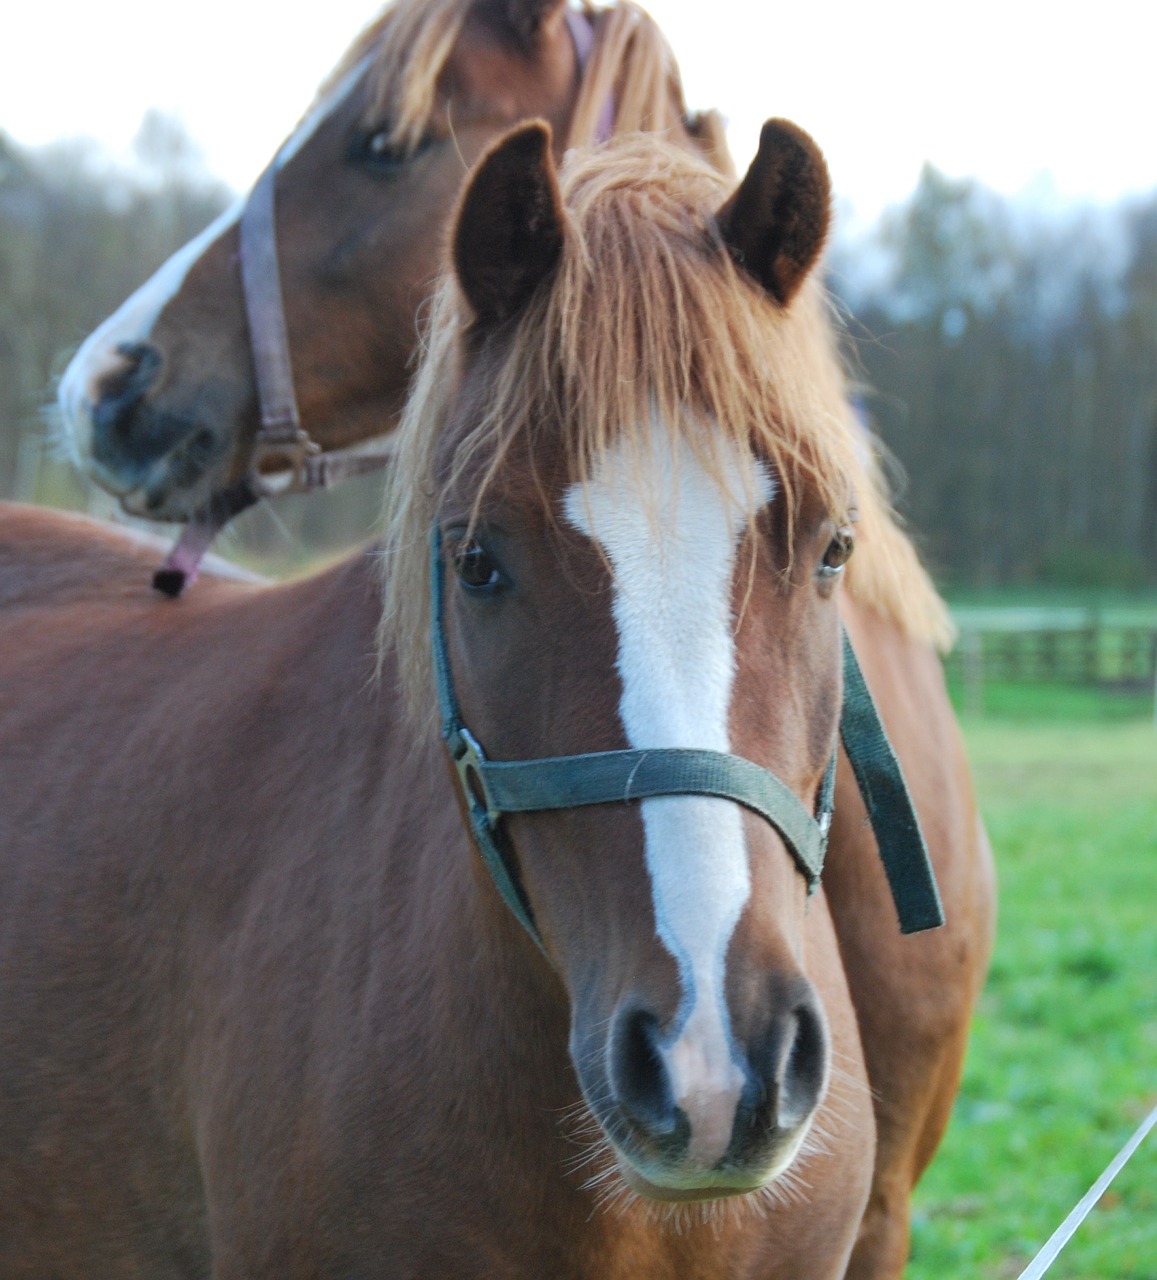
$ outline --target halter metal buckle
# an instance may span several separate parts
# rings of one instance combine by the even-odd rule
[[[478,742],[468,730],[463,727],[456,730],[447,742],[467,805],[480,816],[484,814],[489,827],[494,828],[502,815],[501,810],[495,808],[486,781],[482,767],[486,758]]]
[[[304,493],[310,489],[307,477],[307,459],[320,452],[320,447],[312,440],[304,429],[297,428],[284,435],[259,433],[252,453],[251,468],[253,488],[266,497],[289,492]],[[287,465],[292,475],[288,481],[280,483],[277,476],[267,477],[261,474],[261,463],[277,461]]]

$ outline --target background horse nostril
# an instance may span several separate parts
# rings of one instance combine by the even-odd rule
[[[659,1023],[657,1017],[647,1009],[636,1006],[621,1009],[616,1019],[611,1044],[610,1079],[615,1096],[624,1114],[651,1137],[669,1137],[675,1133],[678,1117],[659,1043]]]
[[[140,343],[126,343],[118,346],[117,351],[125,363],[120,367],[102,377],[98,385],[98,396],[94,411],[94,421],[99,430],[125,432],[133,411],[155,381],[160,370],[162,357],[155,347]]]

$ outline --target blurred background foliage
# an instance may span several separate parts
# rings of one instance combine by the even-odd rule
[[[199,152],[178,121],[154,110],[144,117],[135,144],[135,164],[131,170],[114,166],[94,144],[76,140],[34,149],[22,148],[0,131],[0,496],[110,511],[66,465],[56,444],[51,403],[57,378],[81,340],[181,245],[211,221],[228,202],[232,194],[203,169]]]

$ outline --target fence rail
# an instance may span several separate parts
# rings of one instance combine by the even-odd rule
[[[1155,717],[1157,713],[1157,616],[1142,609],[1014,608],[1010,609],[959,609],[953,612],[959,632],[959,642],[946,661],[946,669],[963,683],[966,705],[978,711],[983,703],[982,691],[985,681],[1033,682],[1108,687],[1139,692],[1153,690]]]

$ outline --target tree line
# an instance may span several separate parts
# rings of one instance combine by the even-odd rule
[[[866,231],[839,239],[831,256],[830,282],[845,312],[859,404],[891,456],[898,506],[941,580],[956,584],[1044,581],[1082,585],[1157,583],[1157,193],[1107,209],[1047,216],[1027,203],[998,197],[974,181],[950,179],[929,165],[912,195]],[[152,114],[143,123],[132,169],[118,168],[80,142],[28,150],[0,135],[0,495],[85,506],[87,490],[49,450],[52,385],[75,346],[172,252],[217,215],[230,194],[207,174],[178,123]],[[373,524],[374,485],[309,508],[288,506],[286,517],[307,548],[329,549]]]
[[[62,465],[51,405],[56,381],[77,345],[179,246],[195,235],[224,208],[231,194],[203,170],[199,155],[178,122],[157,112],[145,116],[135,143],[133,167],[116,166],[92,144],[71,141],[33,149],[21,147],[0,131],[0,497],[35,499],[85,506],[86,487]]]
[[[951,180],[928,166],[912,196],[854,244],[842,243],[835,253],[834,283],[846,300],[868,416],[903,471],[897,500],[939,576],[958,583],[1051,582],[1061,584],[1134,586],[1157,581],[1157,194],[1110,209],[1050,216],[987,191],[973,180]]]

